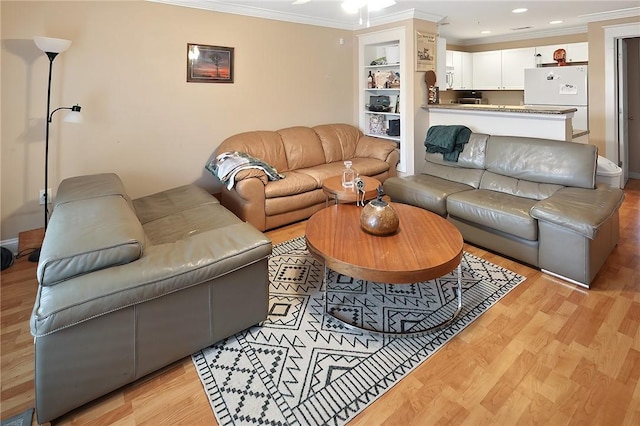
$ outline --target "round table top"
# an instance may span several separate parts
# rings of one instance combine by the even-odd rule
[[[463,252],[463,238],[455,226],[441,217],[424,209],[403,204],[390,203],[399,215],[399,228],[395,233],[387,236],[375,236],[364,231],[360,224],[361,207],[349,204],[339,204],[328,207],[314,214],[308,221],[306,227],[306,241],[308,250],[316,257],[325,261],[328,268],[345,275],[364,280],[387,283],[411,283],[429,280],[445,275],[455,269],[461,261]]]
[[[324,193],[336,200],[346,202],[356,202],[356,187],[350,188],[344,188],[342,185],[342,176],[334,176],[324,180],[323,187]],[[360,178],[365,184],[364,191],[365,189],[365,200],[370,200],[376,198],[378,194],[377,190],[381,183],[377,179],[366,176],[360,176]]]

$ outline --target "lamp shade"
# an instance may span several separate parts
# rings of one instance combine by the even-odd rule
[[[73,111],[68,113],[64,117],[63,121],[69,123],[74,123],[79,124],[83,122],[83,116],[80,112]]]
[[[59,53],[63,52],[69,48],[72,42],[69,40],[49,37],[39,36],[34,36],[34,42],[39,49],[46,53]]]
[[[71,110],[70,112],[65,115],[64,122],[73,123],[79,124],[83,122],[83,116],[80,111],[81,111],[81,107],[77,104],[72,107],[68,108],[69,107],[64,107],[60,109],[67,109]]]

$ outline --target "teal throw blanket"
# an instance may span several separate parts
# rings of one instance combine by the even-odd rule
[[[467,127],[462,125],[438,125],[429,127],[424,144],[428,153],[442,153],[445,161],[457,162],[460,152],[462,152],[466,143],[468,143],[472,131]]]

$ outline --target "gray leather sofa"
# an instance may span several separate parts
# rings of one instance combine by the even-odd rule
[[[597,150],[596,146],[534,138],[486,135],[473,133],[456,163],[444,161],[441,154],[426,154],[423,169],[419,175],[389,178],[383,184],[385,192],[395,201],[422,207],[445,217],[458,228],[467,242],[483,247],[539,268],[546,272],[588,288],[619,239],[618,211],[624,197],[623,190],[603,184],[596,184]]]
[[[272,249],[271,241],[262,233],[236,217],[205,191],[193,185],[187,185],[133,200],[128,197],[121,181],[115,173],[66,178],[58,189],[54,210],[44,239],[37,271],[39,287],[30,325],[35,341],[35,372],[36,412],[39,423],[50,421],[79,406],[265,319],[268,307],[268,259]]]

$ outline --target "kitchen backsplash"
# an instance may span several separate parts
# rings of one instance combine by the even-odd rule
[[[497,105],[522,105],[524,102],[524,90],[502,90],[498,91],[482,90],[482,97],[488,101],[488,104]],[[462,91],[450,90],[439,92],[441,104],[448,103],[454,103]]]

